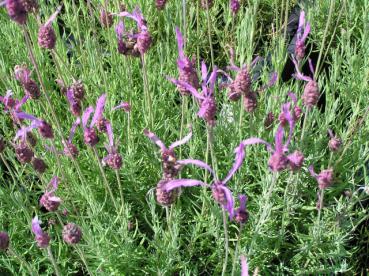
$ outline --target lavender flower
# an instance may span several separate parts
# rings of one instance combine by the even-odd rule
[[[84,99],[85,93],[85,89],[82,81],[81,80],[77,80],[72,83],[72,85],[67,89],[71,91],[69,92],[73,100],[77,101],[81,101]]]
[[[189,134],[182,139],[177,141],[173,143],[167,148],[163,142],[153,133],[146,129],[144,131],[144,135],[146,136],[160,148],[161,152],[162,162],[163,174],[163,178],[166,180],[175,178],[178,174],[182,167],[182,165],[190,164],[194,164],[194,162],[200,162],[202,161],[188,159],[182,160],[178,160],[174,152],[174,148],[175,148],[186,143],[191,139],[192,135],[192,130],[190,126],[190,130]]]
[[[38,174],[43,174],[47,169],[48,167],[45,162],[41,159],[39,158],[35,158],[35,156],[32,160],[32,165],[36,172],[40,173]]]
[[[323,190],[331,186],[333,182],[334,178],[333,168],[332,170],[331,168],[324,170],[322,170],[319,174],[315,173],[313,166],[310,166],[309,169],[310,174],[317,180],[319,189],[322,190]]]
[[[121,168],[122,164],[122,156],[118,153],[116,144],[115,146],[114,143],[114,136],[111,125],[109,122],[106,124],[106,128],[108,136],[109,141],[109,145],[105,147],[108,149],[108,154],[103,160],[107,165],[113,169],[117,170]]]
[[[84,140],[86,144],[92,147],[93,147],[99,142],[99,138],[96,133],[95,129],[93,128],[101,117],[104,109],[106,98],[106,94],[102,94],[97,101],[96,106],[95,112],[94,112],[94,108],[91,106],[87,108],[83,114],[82,119],[82,125],[84,129]],[[93,118],[92,119],[90,124],[88,127],[87,123],[93,111],[94,113]]]
[[[167,2],[167,0],[156,0],[155,3],[156,7],[158,10],[162,10],[164,9]]]
[[[340,138],[333,134],[332,130],[330,128],[328,131],[330,138],[329,143],[328,141],[328,146],[330,150],[334,152],[339,150],[342,144],[342,142]]]
[[[116,27],[115,31],[117,36],[118,42],[118,51],[119,53],[127,56],[129,55],[135,57],[136,57],[140,56],[140,52],[135,48],[135,46],[137,42],[137,38],[135,38],[133,34],[127,33],[125,30],[125,26],[123,21],[119,21],[118,25]],[[127,42],[123,40],[124,36],[127,40]]]
[[[217,109],[216,104],[214,93],[215,84],[217,76],[217,68],[215,67],[209,76],[205,62],[202,62],[202,68],[201,66],[202,76],[202,92],[200,95],[197,91],[197,89],[190,84],[186,82],[180,80],[176,80],[172,78],[167,78],[172,82],[177,85],[181,85],[195,97],[199,101],[200,105],[200,109],[198,113],[197,113],[199,117],[204,119],[208,125],[213,126],[215,125],[215,117]]]
[[[305,54],[305,41],[310,31],[310,23],[306,21],[305,23],[305,12],[301,10],[300,14],[299,23],[297,33],[297,37],[295,45],[295,55],[298,61],[300,61],[304,58]]]
[[[30,163],[34,155],[33,151],[29,148],[25,142],[21,142],[15,146],[15,150],[16,156],[19,162],[23,164],[28,163]]]
[[[196,89],[200,88],[199,87],[199,81],[195,67],[195,59],[191,60],[187,57],[184,54],[184,40],[182,35],[177,26],[176,28],[176,35],[178,47],[178,51],[179,57],[177,60],[177,64],[179,72],[179,80],[187,83],[194,87]],[[189,95],[192,93],[188,90],[183,86],[179,84],[178,83],[177,87],[182,94],[185,95]]]
[[[112,13],[108,12],[104,9],[101,9],[100,12],[100,22],[103,27],[108,28],[112,26],[113,24],[113,17]]]
[[[15,78],[20,82],[25,90],[26,95],[27,95],[32,99],[38,99],[41,95],[39,88],[36,82],[30,77],[31,73],[27,67],[25,66],[16,65],[14,70],[15,74]]]
[[[70,245],[74,245],[80,242],[82,238],[82,230],[76,224],[72,223],[68,223],[68,224],[64,226],[62,233],[63,239],[66,243]]]
[[[77,148],[72,142],[77,127],[80,123],[81,122],[80,118],[77,118],[75,122],[73,124],[71,128],[69,136],[67,141],[65,141],[64,147],[63,151],[66,156],[73,158],[77,157],[77,156],[79,152]]]
[[[302,112],[301,108],[297,105],[297,98],[295,94],[291,92],[288,92],[288,95],[291,99],[294,105],[291,113],[292,115],[292,119],[293,119],[295,123],[300,119]],[[282,111],[278,118],[280,122],[283,126],[286,126],[288,123],[287,119],[285,117],[285,113],[283,112]]]
[[[48,210],[48,211],[53,212],[57,210],[61,202],[60,198],[55,196],[54,194],[58,187],[59,182],[59,178],[55,176],[54,176],[48,185],[45,192],[42,196],[40,200],[40,204]]]
[[[133,35],[128,34],[126,35],[132,38],[137,39],[137,44],[133,47],[138,50],[141,55],[144,55],[149,49],[151,45],[152,41],[152,39],[150,33],[148,32],[147,23],[142,13],[138,7],[136,7],[136,9],[131,13],[126,12],[126,11],[119,13],[118,12],[118,16],[123,17],[127,17],[133,19],[137,24],[138,33]]]
[[[247,196],[245,195],[239,195],[240,206],[235,212],[234,217],[236,221],[240,224],[242,224],[246,223],[249,217],[249,214],[246,208],[247,198]]]
[[[287,156],[287,157],[290,167],[292,171],[296,171],[300,169],[301,169],[302,166],[304,161],[304,156],[302,152],[298,151],[294,151],[293,153]]]
[[[51,125],[46,122],[43,120],[37,118],[32,115],[22,112],[18,112],[16,115],[18,119],[28,120],[32,121],[31,125],[29,127],[22,129],[17,132],[17,134],[16,138],[20,136],[24,136],[25,135],[24,131],[27,132],[33,129],[34,128],[38,128],[38,130],[40,134],[43,138],[49,139],[53,139],[54,137],[53,131]]]
[[[9,245],[9,236],[6,232],[2,231],[0,233],[0,251],[4,251],[8,249]]]
[[[317,81],[313,78],[306,76],[302,75],[302,74],[299,70],[297,62],[294,58],[292,59],[295,65],[295,68],[297,73],[295,75],[296,79],[303,80],[307,82],[305,86],[304,91],[302,96],[303,104],[309,108],[315,106],[318,102],[320,96],[319,87]],[[311,61],[309,58],[309,65],[311,73],[314,75],[314,69]]]
[[[49,49],[53,49],[55,48],[56,40],[56,35],[54,30],[52,26],[52,22],[56,19],[56,17],[61,10],[62,6],[59,6],[57,9],[51,16],[47,21],[46,23],[40,26],[38,34],[38,44],[39,44],[41,48]]]
[[[156,199],[159,204],[163,206],[169,206],[174,203],[179,193],[179,189],[172,189],[171,191],[167,191],[165,188],[165,185],[171,180],[167,179],[163,179],[161,180],[160,180],[156,187]]]
[[[252,83],[250,72],[251,69],[256,63],[259,59],[259,57],[257,57],[253,60],[249,66],[243,65],[241,68],[235,65],[234,60],[234,52],[232,48],[230,51],[230,61],[231,65],[226,67],[229,70],[238,72],[234,80],[225,71],[218,70],[223,74],[231,81],[227,88],[229,89],[228,96],[229,100],[236,101],[243,97],[243,101],[244,107],[247,112],[252,112],[256,109],[257,105],[257,95],[255,91],[253,91],[251,87]],[[273,73],[270,79],[268,84],[262,87],[259,91],[260,92],[266,89],[271,86],[276,82],[277,78],[277,74]]]
[[[206,169],[213,175],[214,179],[213,184],[209,185],[201,181],[193,179],[180,179],[172,180],[166,183],[163,187],[164,190],[168,192],[178,188],[183,187],[203,186],[211,188],[212,192],[212,195],[216,202],[220,204],[229,214],[230,219],[232,220],[235,214],[234,209],[234,205],[232,193],[228,187],[227,188],[227,183],[239,169],[243,163],[245,156],[245,146],[242,142],[235,150],[235,160],[233,165],[226,177],[222,180],[217,179],[214,172],[212,168],[202,161],[201,163],[196,160],[192,160],[196,166]],[[241,210],[246,211],[243,209],[241,205]],[[243,204],[243,201],[240,203]]]
[[[230,0],[230,8],[233,14],[236,15],[238,12],[240,8],[240,1],[238,0]]]
[[[13,92],[9,90],[4,97],[0,95],[0,102],[3,103],[5,112],[9,113],[12,119],[15,124],[19,124],[22,120],[17,118],[16,114],[21,111],[22,106],[26,103],[29,98],[29,95],[24,96],[21,100],[15,99],[13,97]]]
[[[41,222],[38,218],[37,216],[33,218],[32,223],[32,231],[35,235],[35,239],[37,243],[37,245],[41,248],[47,248],[49,245],[50,240],[50,236],[45,232],[41,229]]]
[[[247,260],[245,256],[241,256],[240,259],[241,257],[241,276],[249,276],[248,268],[248,264]]]
[[[250,138],[243,141],[241,143],[245,148],[247,145],[258,144],[262,144],[266,145],[268,151],[272,154],[269,159],[268,164],[269,168],[274,172],[278,172],[284,170],[290,165],[291,169],[295,169],[301,165],[302,165],[301,156],[303,154],[294,154],[287,156],[285,155],[288,150],[288,146],[291,140],[295,124],[291,114],[289,110],[290,106],[290,103],[287,103],[282,106],[282,109],[288,122],[290,127],[288,136],[285,143],[283,145],[284,127],[280,124],[275,135],[275,144],[274,148],[267,142],[259,138]],[[239,155],[240,154],[245,154],[240,151]]]
[[[28,14],[22,2],[22,0],[6,0],[0,4],[5,4],[9,16],[12,20],[21,25],[22,25],[26,24],[27,18],[27,14]]]

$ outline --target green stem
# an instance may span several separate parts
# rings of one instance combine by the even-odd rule
[[[143,54],[141,59],[142,63],[142,72],[144,84],[144,88],[146,99],[146,104],[148,108],[148,123],[151,130],[153,127],[153,122],[152,105],[152,101],[149,89],[149,84],[148,80],[147,71],[145,60],[145,56]]]
[[[47,248],[47,251],[49,259],[51,262],[54,268],[54,273],[55,271],[56,276],[60,276],[63,274],[61,274],[58,266],[56,262],[52,253],[51,247],[49,245]]]
[[[120,196],[121,200],[121,204],[123,207],[124,203],[124,199],[123,192],[122,188],[121,183],[119,172],[118,170],[115,170],[116,177],[118,185]]]
[[[76,244],[75,248],[83,263],[87,271],[88,275],[95,275],[90,269],[87,263],[83,250],[77,245]]]
[[[211,57],[211,62],[213,68],[214,66],[214,56],[212,40],[211,33],[211,29],[210,14],[210,10],[208,6],[208,1],[206,1],[207,8],[206,11],[207,18],[208,32],[208,37],[210,49]]]
[[[237,260],[238,260],[238,252],[241,238],[241,234],[244,226],[244,224],[241,224],[240,227],[239,232],[237,237],[237,241],[235,251],[232,265],[232,269],[231,276],[234,276],[235,269]]]
[[[223,207],[222,214],[223,212],[223,223],[224,231],[225,245],[224,243],[225,249],[225,255],[222,272],[222,276],[223,276],[226,274],[226,270],[228,262],[229,246],[229,238],[228,233],[227,220],[227,216],[226,211]]]
[[[108,181],[105,173],[100,159],[97,152],[96,147],[92,147],[94,153],[97,160],[100,171],[104,181],[105,187],[108,191],[115,208],[118,213],[119,209],[113,194]]]

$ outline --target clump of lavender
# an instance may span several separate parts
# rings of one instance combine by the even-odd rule
[[[9,237],[9,236],[6,232],[2,231],[0,233],[0,251],[4,251],[8,249],[10,240]]]
[[[204,9],[208,9],[212,7],[214,3],[213,4],[213,0],[200,0],[201,4],[201,7]]]
[[[178,47],[178,51],[179,57],[177,60],[177,64],[179,73],[179,80],[187,83],[194,87],[196,89],[200,88],[199,87],[199,81],[198,76],[196,70],[195,60],[194,59],[190,60],[189,58],[185,56],[184,51],[184,40],[182,35],[177,26],[176,29],[176,35]],[[183,86],[179,84],[178,83],[177,87],[182,94],[185,95],[189,95],[192,93]]]
[[[118,13],[118,16],[123,17],[127,17],[133,19],[137,24],[137,28],[138,32],[134,35],[130,34],[126,34],[127,37],[130,37],[134,39],[137,39],[135,46],[134,44],[134,49],[138,50],[138,52],[142,55],[144,55],[149,49],[152,43],[152,39],[147,27],[147,22],[144,17],[142,13],[138,7],[136,7],[134,11],[131,13],[126,12],[126,11]],[[123,30],[121,28],[120,31],[124,31],[124,27]],[[119,41],[119,36],[118,39]]]
[[[41,225],[41,221],[39,220],[37,216],[33,218],[32,223],[32,231],[35,235],[35,239],[37,243],[37,245],[41,248],[47,248],[49,245],[51,237],[45,232],[42,229],[40,225]]]
[[[305,41],[310,31],[310,23],[306,21],[305,23],[305,12],[302,10],[300,13],[299,23],[297,33],[297,37],[295,45],[295,55],[297,59],[299,62],[304,58],[305,54]]]
[[[40,204],[48,210],[48,211],[53,212],[57,210],[61,202],[61,199],[54,194],[58,187],[59,182],[59,178],[55,176],[54,176],[48,185],[45,192],[42,196],[40,200]]]
[[[228,71],[229,70],[238,72],[234,80],[225,72],[221,70],[218,71],[222,73],[232,82],[228,86],[228,98],[232,101],[236,101],[243,97],[244,109],[248,112],[253,112],[257,107],[257,93],[252,90],[252,81],[250,71],[251,69],[259,59],[258,57],[253,60],[249,66],[243,65],[241,68],[235,65],[234,60],[234,52],[231,48],[230,53],[231,56],[230,61],[231,66],[227,66]],[[267,85],[260,89],[260,92],[271,86],[275,83],[277,78],[277,74],[273,73],[268,85]]]
[[[50,17],[45,24],[41,25],[38,32],[38,43],[41,48],[49,49],[53,49],[55,48],[56,40],[56,35],[54,30],[52,26],[52,23],[56,18],[62,7],[60,5],[55,12]]]
[[[238,0],[230,0],[230,8],[233,14],[236,15],[238,12],[240,8],[240,1]]]
[[[102,26],[106,28],[110,28],[113,24],[113,17],[112,13],[111,13],[107,11],[103,8],[100,11],[100,22]]]
[[[82,237],[82,231],[80,228],[80,227],[73,223],[68,223],[68,224],[64,226],[62,233],[63,239],[67,244],[72,245],[78,244],[81,241]]]
[[[310,108],[316,105],[317,105],[320,96],[319,87],[317,81],[313,78],[306,76],[304,76],[300,71],[297,62],[294,58],[292,59],[295,65],[295,68],[297,73],[295,75],[296,79],[303,80],[307,82],[307,83],[304,88],[304,91],[302,96],[303,104],[308,108]],[[311,73],[314,75],[314,69],[311,61],[309,58],[309,65]]]
[[[167,2],[167,0],[155,0],[155,4],[157,9],[159,10],[163,10],[164,9]]]
[[[333,133],[331,129],[330,130],[329,128],[328,133],[330,137],[330,141],[329,139],[328,145],[329,149],[334,152],[338,151],[341,148],[342,144],[342,140]]]
[[[15,77],[21,84],[25,91],[25,94],[29,96],[32,99],[37,99],[41,96],[40,90],[36,82],[30,77],[31,73],[29,69],[24,65],[16,65],[14,69]]]
[[[197,113],[199,117],[205,120],[208,125],[213,126],[215,125],[215,118],[217,109],[214,91],[217,75],[217,68],[215,67],[209,76],[206,64],[202,62],[201,70],[202,72],[202,92],[201,94],[197,92],[197,89],[190,84],[186,82],[180,80],[176,80],[172,78],[167,78],[172,82],[177,85],[181,85],[188,91],[199,101],[200,105],[200,109],[198,113]]]

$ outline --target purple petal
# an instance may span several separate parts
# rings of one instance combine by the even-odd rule
[[[184,144],[188,142],[191,139],[192,135],[192,128],[191,126],[189,127],[190,131],[185,137],[180,140],[177,141],[173,143],[169,146],[169,149],[174,149],[174,148]]]
[[[265,141],[259,138],[250,138],[248,139],[247,139],[241,142],[242,144],[246,146],[249,145],[258,144],[262,144],[266,145],[268,151],[273,151],[273,149],[271,145]]]
[[[175,28],[176,33],[176,37],[178,46],[178,53],[181,60],[185,59],[184,50],[183,52],[184,46],[184,42],[183,37],[178,27]]]
[[[215,84],[217,76],[217,67],[215,66],[213,71],[209,78],[209,88],[207,96],[210,95],[212,95],[214,91]]]
[[[127,102],[121,102],[120,104],[112,108],[112,110],[122,109],[126,112],[130,112],[131,111],[131,107],[129,103]]]
[[[44,233],[43,232],[40,226],[41,222],[38,218],[37,216],[32,219],[32,231],[36,236],[40,236]]]
[[[248,265],[247,260],[245,256],[241,256],[240,259],[241,257],[241,276],[249,276],[248,267]]]
[[[328,133],[330,137],[330,138],[334,138],[335,137],[331,129],[328,129]]]
[[[163,189],[169,192],[170,191],[177,188],[184,187],[203,186],[208,186],[208,185],[201,181],[192,179],[178,179],[170,181],[163,185]]]
[[[96,106],[95,112],[92,119],[90,126],[91,127],[92,127],[96,124],[97,120],[99,120],[102,116],[104,109],[106,101],[106,95],[105,93],[101,95],[97,101]]]
[[[318,176],[316,172],[315,173],[314,168],[312,164],[311,167],[310,165],[308,169],[310,173],[310,174],[315,178],[319,177]]]
[[[240,196],[239,194],[240,208],[241,210],[245,211],[246,209],[247,196],[243,194],[241,194]]]
[[[308,82],[312,80],[310,77],[306,76],[305,76],[300,72],[298,64],[295,58],[296,57],[292,57],[292,60],[295,66],[296,72],[297,73],[293,75],[296,79],[301,80],[307,81]]]
[[[88,121],[91,115],[91,114],[94,110],[95,109],[91,106],[89,106],[84,112],[82,116],[82,124],[85,129],[87,125],[87,123]]]
[[[298,25],[298,29],[297,32],[300,37],[301,35],[302,29],[304,25],[305,21],[305,13],[303,9],[300,13],[299,21]]]
[[[48,25],[52,24],[53,20],[54,21],[61,10],[62,9],[62,5],[60,5],[56,10],[50,17],[44,25],[44,26],[48,26]]]
[[[305,27],[304,32],[301,38],[299,39],[303,42],[305,42],[305,41],[307,37],[310,32],[311,28],[309,23],[307,22],[306,26]]]
[[[203,83],[205,83],[207,79],[208,71],[207,72],[207,67],[204,61],[202,61],[201,66],[201,71],[202,79]]]
[[[108,121],[108,123],[106,123],[107,134],[108,136],[110,148],[113,148],[114,146],[114,136],[111,125]]]
[[[125,25],[123,21],[119,21],[119,22],[116,27],[115,30],[116,34],[118,39],[122,39],[123,35],[125,31]]]
[[[18,130],[14,139],[15,141],[19,139],[20,138],[22,138],[22,140],[26,139],[26,136],[28,132],[32,131],[32,129],[36,128],[36,126],[31,124],[31,126],[27,126],[27,127],[22,126],[21,129]]]
[[[295,104],[297,104],[297,99],[296,95],[292,92],[288,92],[288,95],[294,103]]]
[[[200,118],[204,118],[206,114],[208,109],[208,105],[204,104],[202,104],[197,114]]]
[[[223,185],[219,185],[218,187],[223,190],[224,193],[226,197],[227,201],[226,206],[224,206],[228,212],[229,214],[230,220],[234,219],[233,218],[234,210],[234,203],[232,193],[230,190],[230,189]]]
[[[34,116],[23,112],[19,112],[15,114],[16,118],[20,119],[24,119],[34,121],[39,121],[39,119],[38,119]]]
[[[153,142],[158,146],[159,146],[162,151],[166,150],[167,149],[164,143],[153,133],[146,129],[144,129],[144,135],[146,136]]]
[[[60,198],[56,196],[52,196],[47,199],[53,202],[60,202],[58,203],[62,202],[61,198]]]
[[[235,149],[235,161],[231,169],[226,177],[222,182],[225,184],[228,182],[235,173],[242,165],[244,161],[245,157],[245,149],[246,145],[241,142],[239,146]]]
[[[279,153],[282,153],[283,151],[283,142],[284,130],[282,125],[279,125],[279,126],[275,135],[275,151]]]
[[[15,109],[16,111],[20,110],[21,106],[25,104],[29,98],[29,95],[28,94],[26,95],[15,105]]]
[[[250,67],[252,67],[262,58],[260,56],[256,56],[252,62],[251,61]]]
[[[166,78],[173,83],[178,86],[178,85],[182,86],[187,90],[196,98],[202,100],[204,99],[204,97],[198,93],[196,89],[193,86],[186,82],[169,77]]]
[[[178,160],[177,163],[183,165],[189,165],[191,164],[207,170],[214,176],[215,176],[215,174],[213,170],[209,165],[204,162],[200,160],[190,159],[185,159],[183,160]]]
[[[60,179],[56,176],[54,176],[51,180],[48,186],[51,188],[51,187],[53,188],[48,191],[53,192],[57,190],[58,186],[59,182],[60,184]]]
[[[295,125],[295,120],[294,122],[293,117],[289,109],[290,109],[290,103],[289,103],[282,105],[282,111],[285,117],[289,124],[289,134],[286,142],[284,146],[286,151],[287,151],[288,146],[292,138],[293,133]]]
[[[68,142],[71,142],[75,134],[77,126],[80,124],[81,120],[79,117],[78,117],[74,123],[73,124],[71,128],[68,140]]]
[[[314,75],[315,71],[314,67],[312,63],[312,61],[309,57],[308,61],[310,70],[313,75]]]

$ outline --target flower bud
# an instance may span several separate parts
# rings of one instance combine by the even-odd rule
[[[320,96],[318,84],[316,81],[312,80],[306,84],[302,97],[303,102],[305,106],[310,107],[315,106],[318,102]]]
[[[33,158],[32,161],[32,165],[35,170],[36,171],[40,174],[43,174],[46,170],[48,167],[45,162],[41,159],[37,158]]]
[[[74,158],[77,157],[79,152],[76,146],[73,144],[69,142],[66,142],[66,144],[63,150],[63,151],[66,156]]]
[[[28,163],[31,162],[32,158],[34,155],[33,151],[24,143],[22,142],[16,146],[15,150],[18,161],[24,164],[24,163]]]
[[[106,160],[106,164],[111,168],[117,170],[121,168],[122,164],[122,156],[118,153],[114,152],[116,153],[111,153],[107,156]]]
[[[53,131],[51,125],[44,121],[41,121],[41,122],[38,128],[39,130],[40,135],[44,138],[52,139],[54,138]]]
[[[99,141],[99,137],[98,137],[94,128],[86,128],[84,131],[84,140],[86,144],[92,147],[96,145]]]
[[[113,24],[113,18],[112,14],[108,12],[104,9],[101,9],[100,12],[100,22],[103,27],[108,28],[112,26]]]
[[[158,203],[163,206],[168,206],[172,204],[176,200],[178,193],[178,189],[174,189],[170,191],[167,191],[163,189],[163,186],[170,180],[160,180],[156,188],[156,198]]]
[[[167,2],[167,0],[156,0],[156,7],[158,10],[162,10],[164,9]]]
[[[23,25],[26,23],[27,19],[27,12],[23,5],[21,0],[7,0],[5,1],[6,5],[6,8],[9,16],[12,20],[21,25]]]
[[[57,210],[61,203],[61,202],[60,198],[53,196],[55,195],[51,192],[45,192],[42,196],[40,200],[40,204],[48,210],[48,211],[53,212]]]
[[[318,185],[321,190],[325,189],[332,185],[334,176],[333,169],[328,169],[320,172],[317,177]]]
[[[73,83],[69,89],[71,90],[71,94],[73,99],[78,102],[78,101],[82,101],[84,97],[85,93],[85,89],[83,84],[81,80],[80,80],[73,82]]]
[[[72,245],[76,244],[80,242],[82,238],[82,232],[81,230],[76,224],[72,223],[67,223],[69,224],[65,225],[62,232],[63,240],[67,243],[71,245]]]
[[[0,250],[4,251],[8,249],[9,245],[9,237],[7,233],[3,231],[1,231],[0,234]]]
[[[35,239],[37,243],[37,245],[41,248],[47,248],[49,245],[51,239],[49,235],[45,232],[44,232],[41,234],[36,236]]]
[[[328,146],[331,151],[335,151],[334,152],[339,150],[342,144],[341,138],[340,140],[339,138],[335,136],[333,137],[329,140]]]
[[[286,169],[289,163],[287,157],[286,158],[283,154],[276,152],[274,152],[270,158],[268,162],[268,165],[270,169],[274,172],[278,172],[283,170]]]
[[[51,49],[55,48],[56,40],[56,35],[54,30],[51,24],[47,24],[49,25],[41,25],[39,29],[38,36],[38,43],[40,47],[47,49]]]
[[[293,172],[294,171],[298,170],[302,167],[304,160],[304,156],[302,152],[298,151],[294,151],[293,153],[287,156],[287,158],[289,162],[289,164]]]

